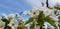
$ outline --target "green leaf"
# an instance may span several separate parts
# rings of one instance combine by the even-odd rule
[[[34,19],[35,18],[31,17],[24,23],[27,24],[33,21]]]
[[[45,18],[45,14],[44,16],[43,11],[41,11],[38,16],[38,20],[39,18],[40,20]]]
[[[37,21],[38,25],[43,26],[44,22],[42,21]]]
[[[35,25],[33,21],[30,25],[30,29],[33,29]]]
[[[43,11],[41,11],[38,16],[38,20],[37,21],[40,26],[43,26],[45,19],[44,21],[45,15],[44,16]]]
[[[54,20],[53,20],[48,16],[46,16],[45,21],[46,21],[50,24],[56,28],[57,28],[57,27]]]

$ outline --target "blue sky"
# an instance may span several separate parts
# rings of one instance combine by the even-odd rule
[[[22,11],[24,11],[28,9],[28,10],[31,9],[31,6],[28,4],[23,0],[0,0],[0,14],[5,13],[7,14],[12,13],[18,13]]]
[[[0,15],[3,13],[7,14],[14,13],[20,13],[22,11],[30,10],[32,7],[28,4],[27,3],[25,0],[0,0]],[[26,17],[28,17],[24,15],[20,15],[25,18]]]
[[[10,13],[19,13],[23,11],[26,11],[26,10],[31,10],[32,8],[34,8],[34,7],[42,7],[41,2],[44,2],[44,4],[45,4],[46,1],[45,0],[42,1],[42,0],[0,0],[0,16],[2,13],[5,13],[5,14],[10,14]],[[53,1],[51,0],[49,1],[49,3],[51,6],[54,3],[53,1],[55,0],[53,0]],[[29,18],[28,16],[22,14],[21,16],[26,19],[25,17]],[[46,5],[43,6],[46,7]],[[51,2],[52,1],[52,2]],[[53,3],[52,2],[53,2]]]
[[[26,10],[29,10],[32,9],[33,7],[38,6],[37,2],[36,4],[34,4],[36,1],[34,3],[30,3],[27,0],[0,0],[0,16],[2,13],[5,13],[5,14],[10,14],[10,13],[20,13],[21,11],[26,11]],[[28,18],[28,16],[25,16],[25,15],[21,15],[24,18],[27,17]],[[32,4],[31,6],[30,4]],[[30,1],[31,2],[31,1]],[[32,2],[33,2],[33,1]],[[36,5],[37,4],[37,5]],[[34,5],[35,5],[35,6]]]
[[[38,7],[40,5],[41,7],[41,5],[40,1],[42,0],[0,0],[0,14],[5,13],[7,14],[12,13],[19,13],[19,12],[32,9],[34,7]]]

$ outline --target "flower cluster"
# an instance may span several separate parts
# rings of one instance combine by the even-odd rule
[[[0,17],[0,29],[28,29],[29,25],[28,25],[30,22],[30,29],[34,29],[38,28],[39,25],[40,29],[44,29],[42,28],[46,27],[47,24],[47,28],[52,28],[55,29],[56,28],[57,29],[58,27],[58,22],[60,17],[56,18],[56,16],[59,16],[60,12],[60,10],[52,9],[52,10],[48,8],[44,9],[43,7],[41,8],[35,8],[31,10],[23,12],[25,15],[29,15],[31,17],[29,19],[25,21],[22,17],[21,19],[21,17],[18,13],[14,14],[8,14],[10,15],[2,14]],[[44,25],[45,22],[46,25]],[[46,22],[47,22],[47,23],[46,24]],[[54,24],[53,25],[53,23],[54,23]],[[55,27],[55,28],[54,28],[54,27]]]
[[[27,26],[23,24],[26,22],[22,19],[18,13],[14,14],[12,14],[6,15],[7,14],[2,14],[0,18],[0,29],[22,29],[23,28],[24,29],[26,27],[27,29]]]

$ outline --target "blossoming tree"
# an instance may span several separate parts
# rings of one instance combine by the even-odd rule
[[[55,29],[59,29],[60,25],[59,22],[60,24],[60,19],[59,21],[60,17],[60,6],[59,8],[60,4],[59,6],[57,2],[57,5],[53,7],[49,7],[48,5],[47,3],[47,7],[45,10],[44,7],[38,8],[34,8],[31,10],[22,12],[26,15],[29,15],[31,17],[27,20],[25,20],[22,18],[21,17],[18,13],[16,14],[10,14],[8,15],[2,14],[2,16],[0,16],[0,29]],[[46,4],[47,2],[48,3],[48,0],[47,0]],[[46,26],[47,24],[47,28]],[[42,4],[43,4],[43,3],[42,2]],[[58,16],[58,17],[57,18],[57,16]],[[45,24],[46,24],[46,25],[45,26]],[[28,27],[29,27],[30,28],[28,28]],[[38,27],[39,27],[40,28],[38,28]]]
[[[55,9],[51,9],[47,8],[45,10],[42,6],[42,8],[34,8],[31,10],[23,12],[25,15],[29,15],[31,17],[29,19],[24,21],[24,19],[19,16],[21,15],[17,14],[9,14],[8,16],[6,15],[2,15],[0,18],[0,29],[28,29],[28,27],[31,29],[37,29],[39,25],[40,29],[46,29],[45,26],[47,25],[47,29],[49,29],[49,28],[52,29],[58,29],[59,28],[58,23],[60,22],[58,22],[60,18],[60,17],[56,18],[56,16],[60,16],[58,15],[60,11],[60,10]],[[49,23],[48,24],[44,25],[45,22]],[[30,24],[30,28],[29,25],[26,24]],[[57,11],[56,12],[56,10],[57,10]]]

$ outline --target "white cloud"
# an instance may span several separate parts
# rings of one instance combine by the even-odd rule
[[[33,7],[41,7],[42,6],[40,0],[26,0],[28,4],[29,4]]]

